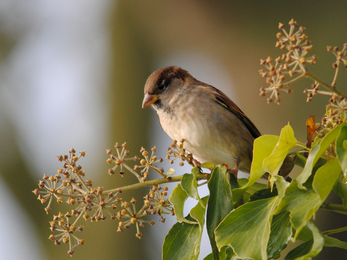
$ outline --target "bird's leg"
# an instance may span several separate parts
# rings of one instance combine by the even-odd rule
[[[193,159],[193,164],[197,167],[198,167],[200,173],[202,173],[203,172],[201,166],[200,168],[201,164],[201,163],[195,159]]]
[[[195,159],[193,159],[193,161],[194,165],[200,167],[201,163]]]
[[[238,176],[238,169],[240,162],[240,160],[238,159],[234,168],[232,169],[227,169],[235,176],[236,180]]]

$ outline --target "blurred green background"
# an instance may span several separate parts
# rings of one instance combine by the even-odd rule
[[[133,182],[133,178],[110,177],[107,172],[105,148],[112,148],[116,141],[121,142],[127,141],[132,154],[138,153],[140,147],[152,144],[167,146],[168,140],[152,136],[163,135],[154,112],[150,109],[141,110],[144,82],[152,71],[167,65],[178,65],[188,70],[198,79],[222,89],[228,94],[253,121],[264,134],[279,134],[281,128],[289,122],[293,126],[297,139],[304,142],[306,136],[305,121],[311,115],[316,115],[317,121],[323,116],[327,97],[315,97],[311,103],[305,103],[306,98],[302,91],[312,83],[304,80],[292,86],[292,94],[281,94],[282,105],[266,104],[266,99],[258,95],[258,89],[266,84],[257,72],[260,68],[259,59],[282,54],[274,47],[278,23],[286,23],[293,17],[299,24],[307,28],[306,33],[313,44],[313,51],[318,57],[317,65],[309,69],[329,82],[334,72],[331,65],[335,58],[325,50],[327,45],[341,45],[347,41],[346,1],[146,1],[124,0],[115,1],[85,0],[63,1],[25,0],[3,0],[0,4],[0,169],[1,214],[0,259],[68,259],[67,245],[55,246],[47,239],[50,233],[48,222],[53,215],[46,215],[43,207],[32,193],[43,174],[54,175],[60,165],[55,156],[61,154],[67,154],[70,148],[87,151],[87,156],[81,162],[87,174],[98,185],[110,188]],[[118,223],[112,221],[94,223],[84,222],[85,230],[80,236],[85,239],[86,245],[75,248],[74,259],[160,259],[162,239],[170,227],[172,221],[164,225],[159,223],[152,228],[145,228],[143,240],[136,239],[134,228],[121,233],[116,232]],[[317,219],[322,230],[341,227],[347,220],[345,216],[318,213]],[[345,251],[334,249],[324,249],[317,259],[345,259],[347,255]],[[338,84],[346,92],[346,71],[342,69]],[[68,211],[67,207],[53,204],[53,213]],[[200,259],[210,252],[207,241]],[[339,238],[347,241],[347,234],[339,234]],[[146,194],[138,192],[138,198]]]

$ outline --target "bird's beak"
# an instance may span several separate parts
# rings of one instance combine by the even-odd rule
[[[158,95],[154,94],[152,94],[146,93],[144,99],[143,98],[142,108],[144,108],[153,104],[158,100]]]

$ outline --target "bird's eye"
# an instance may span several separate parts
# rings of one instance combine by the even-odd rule
[[[164,81],[158,84],[159,91],[160,90],[164,90],[166,87],[166,85]]]

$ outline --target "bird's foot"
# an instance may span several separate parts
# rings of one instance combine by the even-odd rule
[[[193,159],[193,164],[197,167],[198,167],[200,173],[203,173],[203,171],[201,167],[201,163],[195,159]]]
[[[229,172],[234,175],[237,180],[238,176],[238,169],[239,168],[235,167],[232,169],[228,169]]]
[[[193,161],[194,165],[200,167],[201,165],[201,163],[195,159],[193,159]]]

